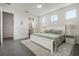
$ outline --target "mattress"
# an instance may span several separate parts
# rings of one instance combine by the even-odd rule
[[[61,34],[57,34],[49,33],[34,33],[33,35],[45,37],[51,39],[55,39],[61,37],[59,36],[63,36]]]

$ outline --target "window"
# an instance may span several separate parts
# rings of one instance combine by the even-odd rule
[[[66,14],[66,19],[76,18],[76,9],[72,9],[74,10],[67,11]]]
[[[51,16],[51,20],[52,22],[57,21],[58,21],[58,15],[53,15],[55,16]]]
[[[42,21],[43,26],[46,26],[46,22],[47,18],[45,16],[44,18],[43,16]]]

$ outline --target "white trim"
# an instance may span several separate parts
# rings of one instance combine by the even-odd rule
[[[1,11],[1,44],[3,44],[3,19],[2,8]]]

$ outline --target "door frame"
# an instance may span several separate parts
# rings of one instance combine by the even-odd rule
[[[9,13],[9,14],[12,14],[12,18],[13,18],[12,20],[12,27],[13,27],[12,34],[13,36],[12,36],[14,40],[14,14],[10,12],[3,11],[2,14],[3,15],[2,17],[3,21],[4,21],[3,16],[4,16],[3,13]],[[4,23],[4,22],[3,22]],[[4,27],[3,28],[4,28]],[[4,34],[3,34],[4,35]],[[3,37],[4,38],[4,37]]]

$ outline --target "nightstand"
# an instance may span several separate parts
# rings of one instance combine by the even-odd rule
[[[71,44],[75,44],[75,36],[71,35],[67,35],[65,36],[66,40],[66,43]]]

